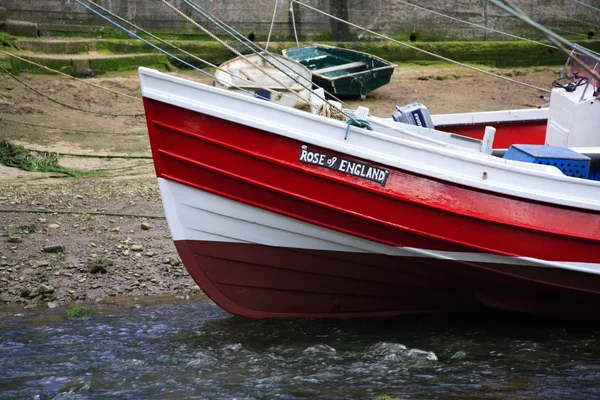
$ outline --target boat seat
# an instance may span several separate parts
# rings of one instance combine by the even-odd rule
[[[312,72],[312,73],[317,74],[323,74],[331,72],[343,70],[348,69],[353,69],[361,67],[365,67],[368,65],[364,62],[354,62],[345,64],[314,70]]]

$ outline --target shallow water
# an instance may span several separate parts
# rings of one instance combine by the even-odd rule
[[[87,321],[66,321],[65,310],[0,310],[0,399],[274,399],[369,399],[384,395],[413,399],[600,399],[600,326],[522,319],[502,315],[438,316],[376,321],[322,321],[318,320],[260,321],[232,317],[208,300],[201,298],[187,301],[174,299],[158,302],[95,305],[95,315]]]

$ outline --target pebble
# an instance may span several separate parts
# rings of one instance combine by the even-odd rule
[[[144,250],[144,249],[143,245],[135,244],[137,245],[132,245],[131,248],[132,251],[140,252]]]
[[[42,295],[45,294],[49,294],[54,292],[55,288],[51,285],[40,284],[38,287],[38,294]]]
[[[151,227],[151,225],[145,222],[143,223],[141,223],[141,229],[144,230],[149,230]]]
[[[53,309],[58,307],[60,305],[56,302],[48,302],[47,305],[50,309]]]
[[[64,253],[66,249],[65,248],[64,246],[60,245],[49,245],[51,246],[47,246],[43,247],[41,251],[45,253]]]
[[[60,228],[60,225],[58,224],[52,224],[48,225],[48,228],[52,229],[56,229]]]

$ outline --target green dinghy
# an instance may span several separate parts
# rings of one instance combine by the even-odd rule
[[[323,45],[314,45],[283,50],[283,54],[286,58],[300,63],[309,69],[313,76],[312,80],[315,86],[321,87],[331,94],[352,97],[360,97],[364,99],[368,93],[389,83],[396,65],[378,57],[361,52],[347,49]]]

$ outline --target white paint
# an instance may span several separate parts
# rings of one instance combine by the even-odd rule
[[[585,93],[586,96],[582,99],[585,90],[585,86],[581,86],[571,93],[561,88],[553,89],[550,102],[550,111],[545,144],[563,147],[579,147],[600,146],[600,133],[598,129],[600,126],[600,102],[593,98],[593,88],[589,88]]]
[[[502,159],[486,154],[456,150],[403,139],[379,132],[350,126],[348,139],[344,140],[347,125],[343,122],[319,116],[270,102],[253,98],[161,73],[155,70],[140,67],[139,71],[143,96],[162,102],[269,132],[303,142],[426,176],[475,188],[523,198],[579,208],[600,211],[600,182],[568,177],[562,174],[558,168]],[[484,171],[488,179],[481,179]]]
[[[196,240],[241,243],[251,243],[277,247],[350,252],[355,253],[372,253],[403,257],[418,257],[460,261],[517,265],[528,267],[545,267],[565,269],[595,274],[600,274],[600,263],[556,262],[524,257],[517,258],[491,254],[439,251],[414,248],[389,246],[314,225],[189,187],[163,178],[158,178],[160,191],[173,240]]]
[[[486,124],[492,125],[497,122],[523,122],[541,120],[547,120],[549,113],[549,108],[541,108],[539,109],[529,109],[505,110],[486,112],[461,113],[449,114],[443,114],[431,115],[433,121],[436,126],[459,125]]]

